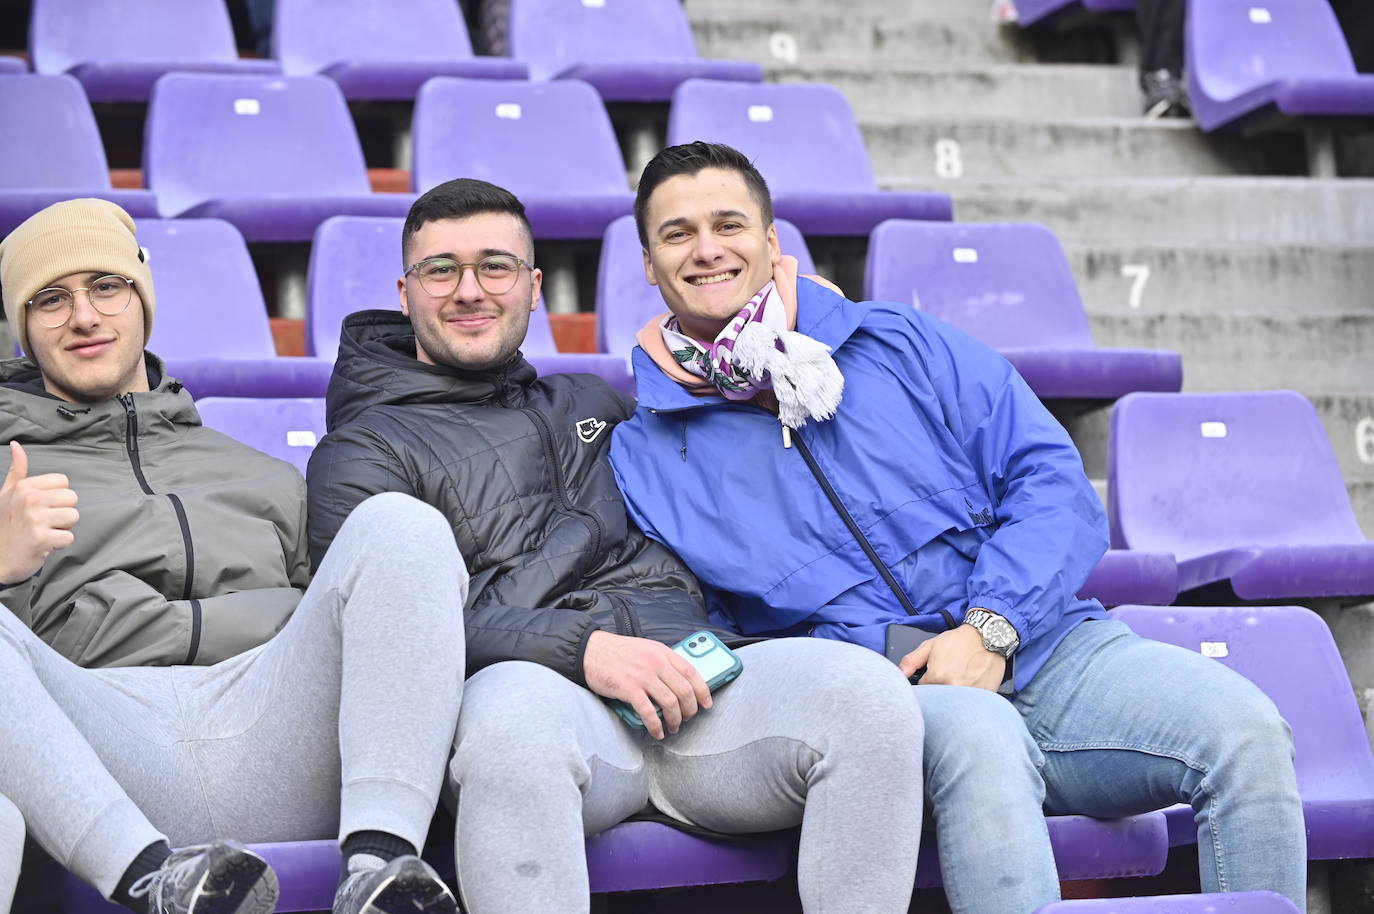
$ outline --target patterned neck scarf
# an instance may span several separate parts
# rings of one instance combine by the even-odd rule
[[[669,312],[661,327],[664,342],[679,366],[710,383],[727,399],[737,401],[749,400],[763,390],[771,390],[778,401],[780,421],[792,428],[801,428],[810,418],[820,421],[832,418],[842,396],[844,379],[825,345],[788,327],[787,313],[772,280],[752,298],[709,345],[683,333],[678,319]]]

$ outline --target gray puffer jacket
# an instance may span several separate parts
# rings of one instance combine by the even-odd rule
[[[511,364],[491,371],[469,372],[418,362],[408,320],[396,311],[364,311],[346,320],[327,402],[328,435],[315,449],[308,468],[311,553],[317,563],[350,511],[365,498],[383,491],[401,491],[435,506],[448,518],[471,577],[466,618],[468,674],[505,659],[537,661],[584,685],[582,660],[587,638],[598,629],[673,643],[699,629],[712,629],[728,643],[740,643],[740,636],[714,628],[708,620],[696,580],[676,557],[630,524],[607,457],[613,426],[631,415],[635,404],[595,376],[557,374],[537,379],[533,368],[518,354]]]
[[[78,495],[80,516],[71,547],[52,553],[36,577],[0,588],[0,601],[61,654],[83,667],[212,664],[265,642],[281,628],[294,610],[310,577],[305,533],[305,483],[293,467],[202,426],[191,397],[176,380],[164,377],[161,360],[147,355],[151,391],[91,405],[67,403],[44,392],[36,367],[24,358],[0,362],[0,479],[9,471],[11,440],[25,446],[30,476],[63,472]]]

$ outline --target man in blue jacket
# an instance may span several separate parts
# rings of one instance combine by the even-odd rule
[[[633,357],[640,402],[634,418],[615,429],[611,458],[634,521],[681,556],[705,586],[715,618],[748,635],[831,637],[883,651],[892,625],[935,634],[900,657],[925,719],[924,768],[947,894],[956,914],[1029,912],[1059,896],[1044,813],[1116,817],[1186,801],[1196,812],[1202,887],[1208,891],[1270,889],[1305,902],[1305,836],[1288,728],[1268,699],[1244,678],[1195,653],[1137,637],[1076,592],[1107,546],[1104,513],[1068,436],[1005,360],[974,340],[902,304],[850,302],[831,287],[795,276],[795,261],[779,252],[767,186],[748,160],[729,147],[698,142],[663,150],[644,170],[635,206],[648,281],[658,287],[669,310],[642,330]]]

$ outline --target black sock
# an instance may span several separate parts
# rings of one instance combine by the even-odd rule
[[[159,841],[150,845],[140,852],[129,866],[119,881],[111,900],[141,914],[146,914],[148,906],[147,897],[135,899],[129,895],[129,890],[138,880],[160,868],[171,853],[169,845],[164,841]]]
[[[349,859],[356,855],[365,854],[374,856],[382,860],[384,864],[402,856],[414,855],[418,852],[411,843],[390,833],[379,831],[359,831],[351,834],[343,841],[341,848],[346,873]]]

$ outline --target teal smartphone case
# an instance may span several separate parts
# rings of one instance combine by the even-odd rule
[[[742,660],[713,634],[706,631],[698,631],[679,642],[672,649],[695,667],[712,692],[739,676],[743,668]],[[641,730],[646,728],[633,708],[622,701],[615,700],[609,702],[614,712],[631,727]]]

